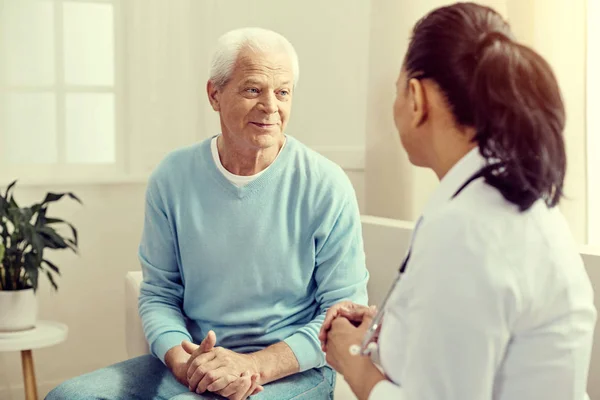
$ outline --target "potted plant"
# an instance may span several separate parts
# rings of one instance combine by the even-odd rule
[[[4,194],[0,193],[0,331],[11,332],[34,328],[37,317],[37,304],[35,296],[38,286],[38,278],[41,272],[47,277],[54,290],[58,289],[54,274],[60,275],[60,269],[45,257],[45,249],[58,250],[66,249],[78,253],[78,238],[77,231],[73,225],[60,219],[48,217],[47,213],[49,204],[58,201],[66,196],[80,203],[82,202],[72,193],[47,193],[43,201],[27,207],[19,207],[12,192],[16,183],[14,180],[7,188]],[[71,236],[64,236],[55,229],[62,226],[69,228]]]

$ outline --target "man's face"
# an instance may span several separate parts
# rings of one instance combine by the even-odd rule
[[[288,55],[283,52],[257,52],[247,49],[241,51],[229,81],[223,88],[217,88],[209,81],[208,88],[209,99],[214,109],[220,113],[220,119],[223,136],[227,137],[255,148],[264,149],[281,143],[284,131],[291,113],[293,84],[294,80],[292,63]]]

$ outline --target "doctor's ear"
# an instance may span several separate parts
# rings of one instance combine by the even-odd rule
[[[413,78],[408,81],[408,92],[412,115],[411,124],[414,127],[418,127],[423,124],[427,117],[428,113],[428,104],[424,86],[421,80]]]

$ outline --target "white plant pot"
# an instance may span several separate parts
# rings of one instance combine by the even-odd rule
[[[25,289],[27,290],[5,291],[0,291],[0,332],[13,332],[31,329],[35,327],[37,318],[37,300],[33,289]]]

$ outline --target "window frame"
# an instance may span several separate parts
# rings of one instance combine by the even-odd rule
[[[587,201],[588,207],[588,244],[600,245],[600,116],[597,111],[600,106],[600,75],[596,72],[600,70],[600,49],[596,44],[600,38],[600,3],[596,0],[587,0],[586,40],[586,130],[587,164],[587,191],[588,197]]]
[[[52,93],[55,98],[56,135],[57,147],[57,162],[49,164],[37,164],[29,163],[17,164],[4,161],[0,158],[0,185],[5,184],[17,178],[22,185],[114,182],[127,181],[132,179],[128,174],[127,144],[125,116],[124,59],[125,52],[122,5],[120,0],[41,0],[53,3],[54,33],[54,83],[50,85],[10,85],[4,81],[4,71],[0,71],[1,83],[3,90],[10,93]],[[63,26],[63,5],[69,3],[94,4],[106,4],[112,6],[113,16],[113,43],[114,57],[113,61],[114,75],[113,85],[74,85],[65,82]],[[103,164],[97,163],[66,163],[66,100],[68,95],[74,93],[111,93],[114,97],[114,118],[115,162]],[[2,135],[0,135],[0,146],[2,146]]]

